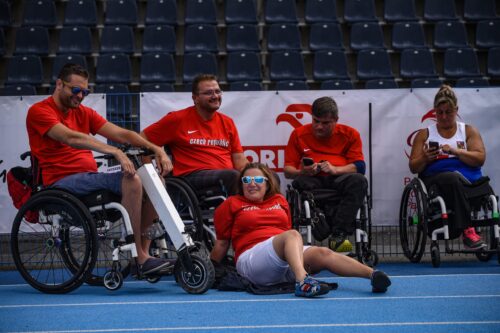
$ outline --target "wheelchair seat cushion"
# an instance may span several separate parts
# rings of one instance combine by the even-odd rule
[[[81,196],[79,198],[87,207],[98,206],[96,205],[101,205],[112,202],[119,202],[121,201],[121,197],[110,191],[104,190],[99,190],[101,191],[96,191],[91,193],[87,195]]]

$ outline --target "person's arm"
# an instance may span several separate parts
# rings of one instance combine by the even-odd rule
[[[429,148],[425,143],[427,139],[428,135],[428,129],[421,129],[417,134],[413,142],[410,156],[409,161],[409,168],[412,173],[417,174],[421,172],[425,169],[427,165],[431,163],[437,159],[439,153],[439,149],[434,150]]]
[[[239,171],[240,171],[249,163],[248,159],[244,156],[244,153],[233,153],[231,156],[234,168]]]
[[[459,160],[472,167],[478,167],[483,165],[486,158],[486,154],[484,144],[480,134],[478,130],[472,126],[466,124],[467,149],[463,149],[453,148],[448,145],[443,145],[441,149],[444,153],[451,154],[457,156]]]
[[[210,255],[210,259],[214,261],[219,263],[224,259],[227,254],[230,245],[230,241],[228,240],[223,240],[217,239],[212,250]]]
[[[319,173],[318,163],[315,163],[309,166],[305,166],[302,162],[300,165],[300,169],[298,169],[291,165],[285,165],[284,168],[284,173],[286,178],[289,179],[294,179],[301,175],[308,176],[313,176]]]

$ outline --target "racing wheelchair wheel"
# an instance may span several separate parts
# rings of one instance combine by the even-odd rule
[[[194,192],[184,180],[173,177],[167,177],[165,180],[166,189],[174,205],[186,227],[186,231],[190,234],[193,240],[204,243],[208,247],[209,251],[213,247],[212,240],[204,229],[203,218],[199,206],[198,200]]]
[[[192,272],[188,271],[182,263],[182,260],[177,260],[174,270],[175,279],[185,291],[191,294],[201,294],[206,292],[213,284],[215,280],[215,270],[213,265],[206,253],[206,251],[202,249],[195,249],[189,252],[189,256],[191,260],[193,268]]]
[[[424,253],[427,237],[427,195],[424,191],[423,183],[420,179],[414,178],[410,183],[406,185],[404,189],[400,207],[399,220],[400,240],[404,254],[412,263],[418,263],[421,259]]]
[[[431,245],[430,251],[431,253],[431,259],[433,267],[439,267],[441,262],[440,255],[439,247],[438,247],[437,243]]]
[[[67,293],[79,287],[86,279],[94,266],[97,255],[97,245],[96,228],[88,210],[77,198],[66,192],[59,190],[44,190],[33,195],[19,210],[14,220],[11,233],[11,250],[16,267],[25,280],[33,287],[45,293]],[[70,252],[73,263],[68,262]]]

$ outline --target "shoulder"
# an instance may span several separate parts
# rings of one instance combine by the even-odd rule
[[[32,105],[29,109],[29,111],[42,111],[53,110],[53,106],[52,108],[51,105],[50,101],[51,97],[49,97],[45,99],[37,102]]]
[[[215,118],[216,117],[222,121],[226,123],[234,124],[234,120],[229,116],[225,114],[220,112],[221,111],[217,111],[215,114]]]
[[[343,124],[337,124],[335,127],[335,131],[338,135],[342,135],[348,138],[354,138],[352,139],[360,138],[360,134],[358,130],[350,126]]]

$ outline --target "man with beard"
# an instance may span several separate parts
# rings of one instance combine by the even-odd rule
[[[36,158],[40,166],[43,185],[64,189],[78,196],[85,195],[98,190],[108,190],[121,196],[123,205],[129,213],[138,255],[137,260],[138,267],[144,275],[157,272],[172,264],[166,260],[152,257],[148,253],[150,241],[140,235],[151,224],[156,214],[150,200],[143,201],[142,183],[133,164],[121,150],[96,139],[93,135],[99,134],[114,142],[147,148],[154,152],[160,174],[165,175],[171,167],[170,162],[163,149],[149,142],[135,132],[121,128],[109,122],[92,109],[80,104],[89,93],[87,69],[75,64],[65,64],[59,73],[53,95],[35,104],[29,109],[26,122],[32,156]],[[96,162],[91,151],[113,155],[122,167],[122,171],[115,173],[98,173]]]
[[[192,97],[194,105],[178,111],[170,112],[158,121],[144,129],[141,133],[143,137],[159,146],[168,146],[173,156],[173,175],[184,177],[196,189],[210,188],[222,185],[227,195],[235,194],[239,171],[245,167],[248,161],[244,156],[237,129],[232,119],[218,111],[222,101],[222,91],[219,86],[216,75],[202,74],[195,77],[192,86]]]

